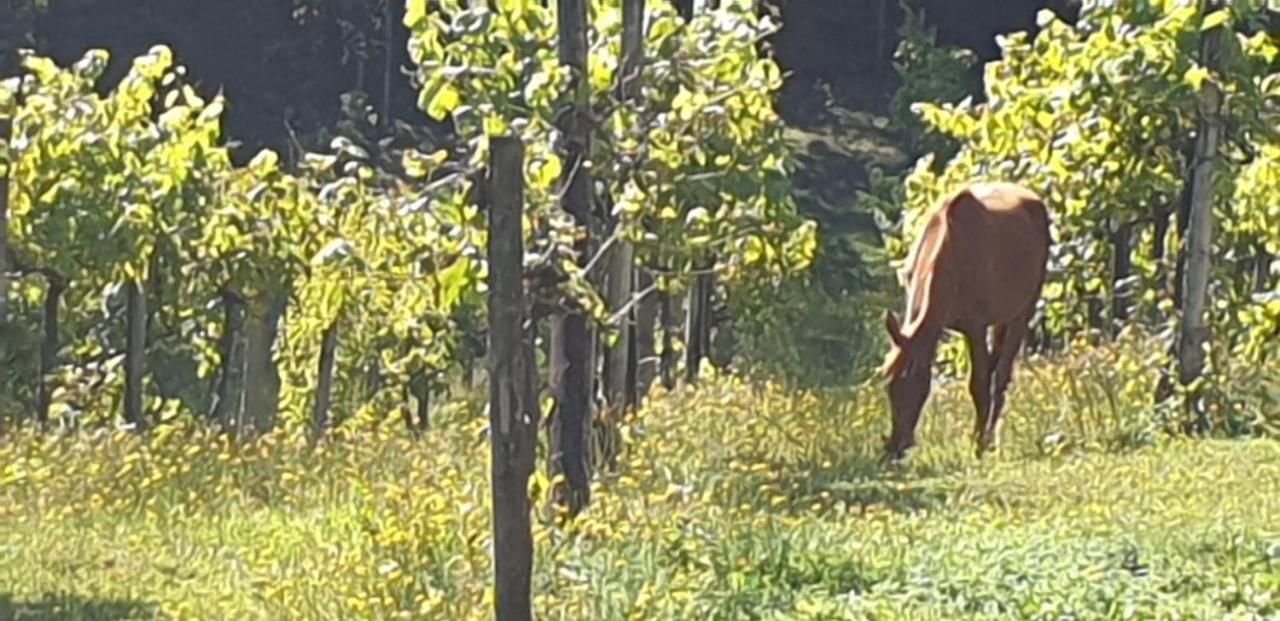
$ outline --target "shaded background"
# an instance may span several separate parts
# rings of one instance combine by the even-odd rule
[[[128,61],[158,43],[169,44],[207,93],[222,88],[231,102],[226,128],[228,137],[243,143],[236,151],[242,156],[267,146],[283,150],[288,144],[290,128],[306,136],[340,117],[339,94],[353,90],[367,91],[381,110],[384,93],[385,49],[390,49],[395,70],[389,84],[393,115],[416,124],[428,122],[415,108],[413,87],[397,68],[405,63],[406,32],[400,25],[401,0],[391,1],[391,36],[388,40],[380,22],[388,7],[378,0],[54,0],[36,23],[37,48],[64,63],[77,59],[87,48],[102,47],[113,52],[106,83],[114,83],[126,70]],[[774,41],[779,62],[790,75],[780,104],[784,117],[795,126],[811,125],[827,102],[862,110],[882,110],[896,86],[891,62],[903,13],[898,3],[890,0],[769,0],[785,25]],[[925,12],[927,21],[938,29],[939,44],[970,47],[985,61],[997,57],[996,34],[1034,28],[1037,11],[1048,7],[1071,19],[1073,12],[1068,0],[909,0],[909,6]],[[300,6],[307,10],[300,19],[295,15]]]

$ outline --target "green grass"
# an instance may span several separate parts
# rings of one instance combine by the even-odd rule
[[[920,448],[902,467],[881,466],[876,458],[887,421],[879,389],[811,393],[715,377],[696,390],[661,395],[625,430],[628,446],[618,471],[601,477],[590,512],[566,530],[538,523],[535,586],[539,619],[921,619],[1270,618],[1280,613],[1280,443],[1264,439],[1243,441],[1170,439],[1152,431],[1140,349],[1119,347],[1021,367],[1000,454],[978,463],[967,438],[972,416],[963,385],[942,385],[926,413]],[[0,446],[0,618],[57,619],[189,618],[218,619],[487,618],[489,570],[485,439],[482,420],[464,408],[420,441],[389,433],[347,433],[316,452],[284,433],[235,449],[202,432],[178,429],[142,441],[119,433],[42,440],[19,438]]]

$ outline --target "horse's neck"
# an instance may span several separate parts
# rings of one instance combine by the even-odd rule
[[[934,264],[929,264],[927,269],[916,273],[909,291],[906,318],[907,327],[906,332],[924,337],[928,333],[937,333],[938,337],[946,322],[945,314],[947,274],[941,273]]]

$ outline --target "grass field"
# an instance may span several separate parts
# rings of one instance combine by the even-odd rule
[[[601,478],[589,513],[566,530],[538,524],[535,586],[539,619],[1254,619],[1280,616],[1280,442],[1171,439],[1153,431],[1146,404],[1150,383],[1138,352],[1118,347],[1055,362],[1034,361],[1019,370],[1000,453],[979,464],[966,435],[973,416],[962,385],[942,386],[927,410],[920,448],[902,467],[882,467],[875,458],[887,420],[878,388],[808,394],[715,377],[696,390],[660,396],[625,429],[629,446],[617,471]],[[0,618],[38,619],[480,619],[489,617],[486,441],[477,409],[458,406],[418,441],[390,432],[346,432],[317,450],[284,432],[235,448],[204,432],[170,428],[144,440],[113,433],[41,440],[18,438],[0,446]]]

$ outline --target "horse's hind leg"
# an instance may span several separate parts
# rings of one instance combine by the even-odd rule
[[[978,446],[978,453],[981,454],[983,437],[987,424],[991,403],[991,384],[993,365],[992,355],[988,345],[986,328],[964,330],[970,355],[971,370],[969,390],[975,406],[976,418],[973,437]]]
[[[1008,323],[998,326],[995,331],[993,376],[991,386],[990,411],[982,437],[982,450],[994,450],[998,443],[998,433],[1004,406],[1006,392],[1011,382],[1014,365],[1028,330],[1029,316],[1022,316]]]

